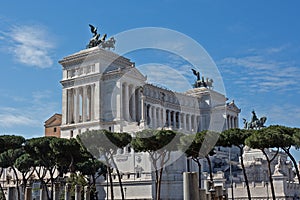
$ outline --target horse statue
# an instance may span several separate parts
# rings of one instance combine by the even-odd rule
[[[108,48],[110,50],[111,47],[114,51],[115,49],[115,45],[116,39],[115,41],[114,37],[109,38],[107,41],[103,41],[100,45],[101,47],[105,49],[106,48]]]
[[[267,119],[268,118],[264,116],[259,119],[257,117],[254,110],[253,112],[252,110],[253,117],[252,115],[252,120],[249,122],[247,122],[247,120],[243,118],[244,128],[245,129],[260,129],[265,127],[264,125]]]
[[[87,44],[86,48],[91,48],[99,45],[99,41],[100,41],[99,39],[100,35],[97,31],[97,28],[90,24],[89,24],[91,31],[91,32],[93,35],[93,36],[90,40],[88,46]]]
[[[103,35],[100,39],[100,34],[97,32],[97,28],[90,24],[89,24],[91,32],[93,35],[88,44],[86,47],[86,48],[90,48],[94,47],[99,46],[105,49],[106,48],[110,49],[111,48],[115,49],[115,45],[114,47],[116,41],[113,36],[110,39],[106,41],[107,34],[103,34]]]

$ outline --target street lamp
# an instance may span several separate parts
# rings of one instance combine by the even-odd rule
[[[126,195],[127,187],[124,187],[124,197],[126,200]]]
[[[229,150],[229,161],[230,167],[229,165],[230,169],[230,178],[231,192],[231,199],[234,200],[234,196],[233,185],[233,180],[232,169],[231,154],[231,147]]]

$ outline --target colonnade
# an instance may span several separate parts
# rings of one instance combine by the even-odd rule
[[[140,89],[135,86],[132,84],[127,83],[123,83],[122,86],[122,119],[126,121],[134,122],[138,122],[144,119],[142,113],[144,113],[144,111],[142,107],[143,103],[143,101]]]
[[[88,85],[79,87],[73,88],[71,88],[67,90],[67,120],[66,120],[68,124],[84,122],[93,120],[94,116],[94,94],[95,86],[93,85]]]
[[[145,122],[149,128],[155,129],[165,127],[169,127],[176,130],[176,129],[191,132],[196,132],[208,129],[210,118],[209,114],[204,114],[181,111],[162,106],[162,105],[149,102],[148,98],[141,92],[142,88],[126,82],[123,82],[121,86],[121,100],[119,110],[121,119],[130,122]],[[88,85],[67,89],[66,96],[67,94],[67,114],[66,123],[69,124],[87,122],[95,119],[95,112],[94,108],[97,106],[94,98],[95,92],[95,84]],[[238,127],[238,118],[235,116],[227,115],[227,129]]]
[[[236,128],[238,128],[238,118],[234,116],[227,115],[226,122],[227,120],[227,129]]]
[[[155,105],[150,104],[146,104],[146,119],[147,125],[151,128],[155,129],[157,128],[168,127],[174,129],[181,129],[186,131],[195,132],[199,131],[204,129],[204,127],[200,125],[204,122],[203,121],[206,116],[201,116],[193,114],[180,112],[181,111],[166,108]]]
[[[154,129],[158,128],[167,127],[174,129],[180,129],[191,132],[196,132],[208,128],[209,122],[207,115],[200,115],[195,114],[187,113],[173,109],[166,108],[160,105],[149,103],[146,97],[142,93],[139,87],[129,83],[123,81],[122,86],[122,103],[121,116],[123,120],[130,122],[138,122],[145,121],[148,127]]]

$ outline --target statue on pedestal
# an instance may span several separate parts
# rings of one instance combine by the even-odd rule
[[[100,34],[97,32],[97,28],[90,24],[89,24],[91,31],[93,35],[93,36],[90,40],[88,46],[87,44],[86,48],[90,48],[94,47],[99,46],[105,49],[106,48],[110,49],[111,48],[115,49],[114,43],[115,45],[115,39],[113,37],[106,41],[107,34],[105,34],[99,39],[100,38]]]
[[[259,120],[258,117],[256,115],[255,111],[253,109],[252,113],[252,117],[250,122],[246,122],[248,121],[244,118],[243,117],[244,129],[260,129],[266,126],[264,126],[265,121],[266,123],[267,117],[261,117]]]
[[[203,75],[201,80],[200,77],[200,72],[195,70],[196,69],[191,69],[193,73],[197,78],[197,79],[193,85],[195,89],[196,88],[205,87],[205,88],[209,87],[207,88],[212,88],[213,80],[211,79],[206,78],[206,82],[204,79],[204,77]]]
[[[283,174],[282,171],[283,163],[281,157],[282,156],[278,156],[278,161],[277,165],[275,165],[274,175],[275,174]]]

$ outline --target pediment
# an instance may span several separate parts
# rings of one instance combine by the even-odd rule
[[[227,103],[227,108],[228,108],[235,111],[240,112],[241,111],[240,108],[238,108],[234,101],[229,102],[231,103]]]
[[[141,80],[146,81],[147,77],[146,79],[146,75],[145,77],[137,68],[133,67],[134,68],[131,68],[129,72],[126,73],[126,75],[134,79],[138,79]]]
[[[55,114],[49,118],[49,119],[45,121],[45,126],[47,127],[60,125],[61,124],[62,116],[61,114],[56,114],[58,113]]]

